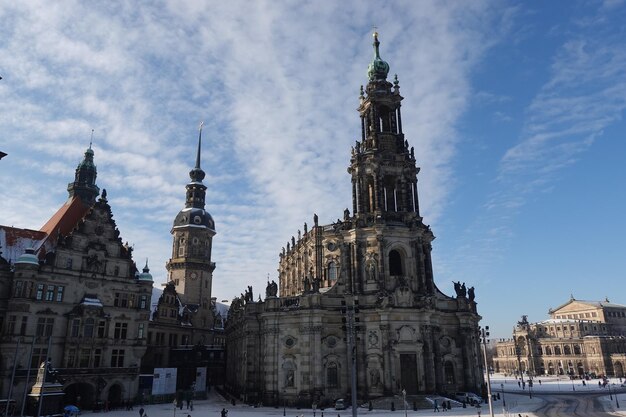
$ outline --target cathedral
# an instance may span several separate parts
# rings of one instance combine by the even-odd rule
[[[378,35],[374,33],[374,58],[368,68],[368,83],[359,95],[360,139],[352,148],[348,168],[352,183],[352,204],[334,224],[322,225],[314,214],[311,228],[305,222],[303,232],[289,241],[279,254],[278,283],[268,282],[265,301],[254,301],[251,289],[232,301],[226,326],[228,387],[243,400],[271,404],[329,404],[337,398],[357,398],[362,401],[406,393],[410,395],[439,392],[470,391],[481,392],[483,377],[478,332],[479,319],[473,289],[456,283],[454,298],[442,293],[434,283],[431,255],[433,234],[420,215],[417,181],[416,151],[403,136],[400,87],[397,77],[388,82],[389,64],[380,58]]]

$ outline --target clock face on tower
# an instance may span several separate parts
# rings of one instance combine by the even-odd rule
[[[195,280],[197,277],[198,276],[196,272],[193,272],[190,274],[190,278],[193,280]]]

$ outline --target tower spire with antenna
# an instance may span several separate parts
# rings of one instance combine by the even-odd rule
[[[195,168],[200,169],[201,148],[201,138],[202,130],[204,122],[202,120],[199,125],[199,135],[197,152],[196,163]]]

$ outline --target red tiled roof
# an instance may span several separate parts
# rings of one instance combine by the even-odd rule
[[[79,197],[74,196],[65,203],[42,227],[40,231],[46,233],[47,237],[44,241],[53,242],[61,235],[66,236],[70,234],[82,218],[86,215],[90,208],[90,206],[85,205]]]
[[[44,258],[47,252],[54,248],[59,235],[67,236],[71,233],[81,219],[86,215],[90,208],[86,205],[77,197],[73,197],[64,204],[59,209],[46,223],[39,231],[0,225],[0,246],[3,253],[1,256],[8,260],[15,261],[28,248],[33,248],[37,250],[37,254],[40,259]]]
[[[77,197],[74,197],[69,200],[39,229],[49,235],[55,232],[58,232],[63,235],[68,235],[88,211],[90,207],[84,204],[81,199]]]

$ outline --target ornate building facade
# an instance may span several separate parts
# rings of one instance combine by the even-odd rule
[[[233,299],[226,326],[228,383],[243,399],[268,403],[328,403],[334,399],[350,397],[351,389],[360,400],[400,394],[404,389],[409,394],[466,390],[479,392],[483,381],[477,330],[479,319],[472,287],[468,293],[459,284],[456,298],[443,294],[434,283],[431,256],[433,233],[424,223],[419,210],[415,151],[405,139],[402,128],[400,87],[396,76],[392,84],[387,79],[389,65],[380,58],[378,37],[374,35],[374,59],[368,69],[369,82],[359,96],[360,138],[352,149],[348,171],[352,181],[352,212],[347,208],[341,219],[330,225],[320,225],[316,215],[310,230],[306,222],[297,239],[293,236],[279,255],[280,295],[274,282],[268,284],[265,301],[255,302],[250,288],[242,298]],[[354,363],[356,386],[350,375]]]
[[[521,372],[532,375],[568,375],[578,377],[593,375],[602,375],[618,377],[624,377],[626,362],[626,306],[605,301],[589,301],[577,300],[572,297],[569,301],[555,309],[549,311],[550,319],[530,324],[524,316],[514,329],[512,339],[498,342],[496,346],[497,357],[494,358],[494,367],[496,372],[517,373]]]
[[[48,357],[63,387],[67,402],[89,407],[107,401],[113,405],[127,401],[137,389],[140,362],[145,352],[153,281],[147,269],[139,275],[132,257],[132,248],[122,242],[104,190],[101,195],[95,181],[97,173],[91,146],[76,170],[74,181],[68,185],[69,199],[39,231],[0,226],[0,308],[2,334],[0,338],[0,379],[2,398],[14,398],[20,406],[33,384],[40,364]]]

